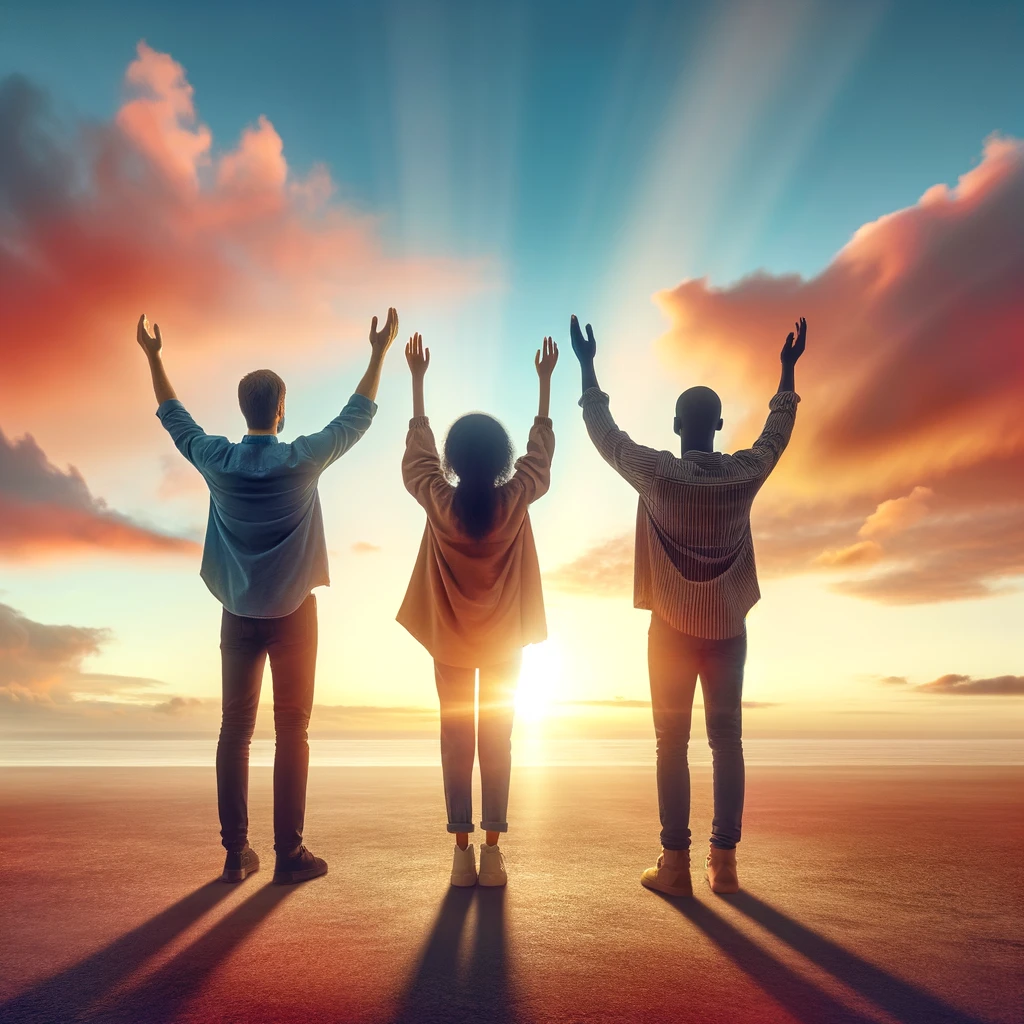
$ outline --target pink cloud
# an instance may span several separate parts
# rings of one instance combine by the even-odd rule
[[[63,471],[51,464],[31,436],[11,442],[0,429],[0,560],[24,560],[96,552],[127,554],[196,554],[199,549],[195,542],[151,529],[117,512],[92,494],[84,479],[73,466]]]
[[[760,565],[770,573],[820,568],[858,572],[835,582],[844,592],[898,604],[1000,593],[1024,572],[1024,420],[1020,413],[1024,369],[1024,142],[995,136],[987,141],[982,160],[953,186],[935,185],[914,205],[864,225],[821,273],[811,279],[758,273],[724,289],[693,279],[657,296],[672,323],[660,347],[685,384],[705,382],[747,410],[733,435],[739,447],[755,436],[778,372],[777,354],[788,326],[799,314],[808,317],[809,351],[798,366],[797,383],[803,397],[793,442],[755,508],[754,527]]]
[[[200,118],[185,70],[172,58],[141,43],[125,77],[126,99],[110,122],[56,125],[46,97],[28,81],[15,75],[0,82],[0,204],[6,240],[0,252],[0,393],[8,422],[49,426],[47,436],[81,434],[73,420],[87,414],[93,429],[134,421],[151,410],[132,331],[142,310],[160,324],[178,377],[206,374],[226,352],[246,352],[255,366],[285,355],[290,364],[337,359],[339,344],[363,347],[369,317],[388,306],[451,300],[494,283],[489,264],[385,252],[377,219],[338,201],[329,173],[321,166],[302,177],[289,168],[281,136],[265,116],[243,130],[237,145],[220,151]],[[135,434],[125,431],[123,443],[131,446]]]

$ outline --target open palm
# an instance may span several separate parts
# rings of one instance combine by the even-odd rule
[[[586,338],[582,332],[577,317],[572,314],[570,325],[570,334],[573,351],[581,363],[592,362],[596,355],[596,342],[591,325],[586,324]]]
[[[369,340],[374,353],[383,356],[388,350],[398,333],[398,316],[395,308],[390,306],[385,323],[382,329],[378,330],[378,319],[375,315],[372,319],[369,335]]]
[[[162,339],[159,326],[154,323],[153,327],[154,335],[149,334],[149,323],[144,312],[139,319],[137,327],[137,341],[149,357],[160,353],[162,346]]]

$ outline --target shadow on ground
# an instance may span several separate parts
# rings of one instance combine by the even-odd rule
[[[719,898],[737,908],[783,942],[867,1001],[890,1014],[900,1024],[984,1024],[982,1020],[956,1009],[925,990],[908,983],[872,963],[861,958],[747,892]],[[761,988],[796,1019],[807,1024],[870,1024],[877,1019],[855,1010],[778,959],[732,925],[707,904],[694,899],[682,899],[659,895],[706,935],[725,954]]]
[[[505,912],[505,890],[501,888],[452,888],[445,895],[416,967],[400,1000],[393,1024],[432,1024],[436,1022],[475,1018],[499,1024],[520,1024],[524,1019],[517,1006],[509,974]],[[467,934],[467,924],[475,907],[472,939]]]
[[[0,1019],[6,1024],[122,1024],[145,1021],[149,1024],[166,1024],[174,1018],[199,987],[291,891],[290,887],[266,885],[225,916],[214,927],[159,968],[140,985],[122,993],[118,991],[128,979],[234,890],[217,879],[203,886],[143,924],[77,964],[40,983],[0,1007]]]
[[[230,888],[217,879],[202,886],[144,923],[78,963],[43,981],[0,1006],[0,1019],[9,1024],[74,1021],[80,1020],[94,1001],[110,991],[142,967],[163,948],[194,924],[231,892]]]
[[[741,892],[728,898],[730,903],[779,939],[838,980],[872,1001],[903,1024],[982,1024],[979,1018],[966,1014],[926,991],[853,954],[833,941],[819,934],[749,892]]]

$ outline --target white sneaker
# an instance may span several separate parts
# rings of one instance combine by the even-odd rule
[[[453,866],[451,874],[451,885],[458,887],[471,887],[477,884],[477,871],[474,846],[470,843],[465,850],[456,845],[454,851]]]
[[[497,887],[507,885],[507,875],[504,855],[497,844],[491,845],[486,843],[481,845],[480,858],[479,885]]]

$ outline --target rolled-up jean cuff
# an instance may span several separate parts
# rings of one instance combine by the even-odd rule
[[[508,822],[487,822],[483,821],[479,824],[481,829],[488,832],[495,832],[504,833],[508,831]]]
[[[447,827],[447,831],[449,834],[470,833],[475,830],[475,826],[471,823],[448,823]]]

